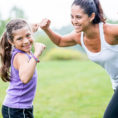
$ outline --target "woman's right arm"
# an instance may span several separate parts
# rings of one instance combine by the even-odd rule
[[[64,47],[76,45],[77,43],[75,39],[75,33],[73,32],[67,35],[63,36],[60,35],[54,32],[49,28],[50,24],[50,20],[46,19],[43,19],[40,24],[39,24],[41,29],[43,29],[45,33],[46,33],[53,43],[55,43],[57,46]]]

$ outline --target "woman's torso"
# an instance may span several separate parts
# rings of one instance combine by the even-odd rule
[[[98,46],[97,45],[98,51],[96,52],[94,52],[89,49],[88,48],[85,43],[84,40],[84,34],[82,31],[81,36],[81,44],[82,46],[85,50],[87,54],[89,59],[98,64],[102,66],[108,73],[110,75],[113,89],[117,89],[116,88],[118,85],[118,63],[117,65],[118,61],[118,45],[110,45],[105,39],[103,28],[103,23],[99,23],[99,27],[100,39]]]

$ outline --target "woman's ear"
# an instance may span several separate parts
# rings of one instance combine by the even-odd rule
[[[93,12],[89,18],[90,18],[90,22],[92,22],[93,21],[95,17],[95,13]]]

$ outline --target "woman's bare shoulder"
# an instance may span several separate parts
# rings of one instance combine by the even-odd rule
[[[76,43],[81,45],[81,40],[80,42],[81,36],[81,32],[77,33],[74,31],[72,31],[71,34],[71,36]]]
[[[104,33],[107,34],[115,36],[118,36],[118,24],[110,24],[106,23],[103,25],[104,31]]]

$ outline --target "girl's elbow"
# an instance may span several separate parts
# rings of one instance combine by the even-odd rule
[[[20,79],[23,84],[27,84],[29,82],[27,78],[24,76],[20,76]]]
[[[27,84],[29,82],[27,80],[21,79],[21,81],[23,84]]]

